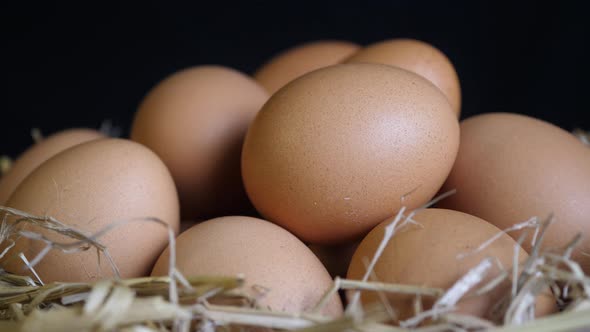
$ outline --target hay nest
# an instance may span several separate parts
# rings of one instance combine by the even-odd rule
[[[26,212],[0,206],[0,215],[4,215],[0,229],[0,258],[9,253],[15,238],[21,236],[45,242],[48,248],[29,260],[21,254],[22,258],[35,277],[15,275],[0,270],[0,331],[203,331],[252,329],[261,330],[299,330],[313,332],[350,331],[502,331],[551,331],[574,330],[590,326],[590,279],[570,256],[573,249],[580,241],[581,236],[577,236],[562,250],[542,251],[540,245],[547,226],[552,220],[552,216],[542,221],[534,217],[505,231],[520,229],[535,232],[536,243],[529,259],[519,266],[517,262],[489,284],[480,284],[494,261],[490,258],[483,260],[450,288],[442,289],[382,283],[371,279],[372,268],[388,242],[399,229],[410,223],[415,212],[401,209],[388,226],[381,245],[368,265],[367,272],[363,280],[335,279],[332,287],[313,310],[296,314],[270,311],[257,305],[256,299],[250,298],[241,290],[245,276],[185,276],[174,267],[174,259],[170,259],[169,276],[105,280],[94,283],[58,283],[44,284],[34,271],[34,267],[50,249],[72,252],[94,249],[108,257],[108,251],[99,241],[102,234],[116,230],[121,223],[116,223],[90,236],[50,217],[30,215]],[[506,279],[511,280],[513,287],[498,306],[502,308],[495,322],[460,314],[454,311],[456,304],[470,291],[487,292]],[[414,317],[400,322],[396,326],[389,324],[396,313],[382,295],[382,302],[368,307],[361,304],[359,296],[361,290],[372,290],[385,294],[390,292],[415,294],[417,299],[428,297],[436,299],[431,309],[423,310],[418,304]],[[548,287],[552,289],[561,308],[560,312],[548,317],[535,319],[535,296]],[[319,315],[328,298],[340,290],[348,290],[352,294],[343,316],[336,319]],[[26,232],[15,226],[20,223],[32,223],[74,239],[69,245],[53,243],[31,232]],[[482,250],[498,237],[501,233],[482,244],[475,251]],[[173,232],[169,228],[171,249],[175,246]],[[145,222],[165,223],[147,217]],[[8,216],[16,217],[17,222],[8,222]]]
[[[430,332],[447,331],[492,331],[501,332],[554,331],[590,331],[590,277],[585,274],[578,263],[570,258],[572,251],[581,240],[580,234],[561,250],[541,250],[543,235],[553,218],[549,217],[542,221],[534,217],[502,232],[524,229],[535,233],[533,250],[528,260],[519,265],[515,256],[514,265],[489,284],[480,284],[493,262],[491,257],[482,261],[448,289],[443,289],[384,283],[372,279],[372,269],[388,242],[399,229],[410,223],[415,212],[403,209],[391,220],[381,244],[368,266],[363,280],[351,280],[335,278],[333,286],[311,312],[293,313],[275,312],[258,306],[256,299],[248,297],[241,289],[245,276],[184,276],[174,265],[174,259],[170,259],[169,276],[128,279],[115,278],[94,283],[58,283],[44,284],[33,268],[49,250],[60,250],[72,253],[95,248],[98,256],[104,255],[117,275],[117,268],[99,239],[106,232],[114,231],[125,222],[114,223],[95,234],[88,235],[48,216],[36,216],[0,205],[0,259],[9,253],[16,237],[26,237],[47,243],[46,250],[30,260],[19,254],[34,277],[11,274],[0,269],[0,331],[180,331],[296,330],[310,332],[361,331],[389,332],[412,331]],[[505,279],[511,280],[512,289],[496,306],[501,309],[495,322],[454,312],[455,306],[470,290],[482,293],[491,291]],[[368,307],[361,304],[359,295],[362,290],[376,291],[383,295],[389,293],[415,294],[418,303],[414,316],[395,325],[389,324],[397,313],[382,295],[381,302]],[[330,297],[340,290],[348,290],[352,294],[343,316],[335,319],[318,314]],[[552,290],[560,309],[559,313],[547,317],[535,319],[535,296],[548,287]],[[70,244],[54,243],[32,232],[26,232],[15,226],[20,223],[30,223],[72,238]],[[12,161],[8,156],[0,156],[0,176],[10,169]],[[574,134],[584,143],[590,145],[590,132],[575,129]],[[419,300],[424,297],[435,298],[433,308],[422,310]],[[168,229],[172,258],[174,255],[174,233]],[[473,252],[482,250],[502,234],[500,232]],[[167,223],[151,218],[145,218],[144,222],[155,222],[167,227]],[[421,208],[426,208],[451,193],[447,193]],[[8,222],[8,216],[16,216],[17,222]]]

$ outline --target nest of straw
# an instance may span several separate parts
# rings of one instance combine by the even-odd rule
[[[334,279],[333,286],[311,312],[292,313],[276,312],[258,306],[256,299],[248,297],[242,290],[245,276],[184,276],[174,265],[174,259],[170,259],[169,275],[165,277],[148,277],[132,279],[115,278],[94,283],[58,283],[44,284],[33,269],[49,250],[60,250],[72,253],[95,249],[98,256],[104,255],[117,276],[118,271],[105,246],[100,243],[100,236],[115,230],[125,222],[115,223],[96,233],[89,235],[51,217],[34,215],[6,207],[0,207],[0,214],[3,218],[0,227],[0,258],[9,253],[16,237],[24,237],[45,242],[47,248],[36,257],[21,257],[35,277],[11,274],[0,270],[0,330],[5,331],[206,331],[238,331],[242,330],[271,331],[294,330],[312,332],[359,331],[393,332],[406,331],[436,332],[441,331],[501,331],[505,332],[548,331],[581,331],[590,328],[590,277],[585,274],[578,263],[570,258],[572,252],[581,240],[581,235],[576,236],[569,244],[560,250],[542,250],[542,240],[547,227],[554,219],[550,216],[544,220],[533,218],[504,231],[525,230],[533,233],[534,249],[526,261],[519,265],[516,251],[513,265],[488,284],[481,283],[494,263],[492,258],[484,259],[448,289],[443,289],[383,283],[371,278],[372,269],[390,239],[402,228],[413,222],[412,217],[417,211],[402,210],[391,220],[381,244],[374,256],[368,263],[367,272],[362,280]],[[511,291],[496,305],[500,309],[494,322],[455,312],[455,305],[471,291],[479,294],[492,291],[505,280],[511,280]],[[394,325],[390,324],[397,312],[386,300],[386,293],[415,294],[417,303],[415,315]],[[341,318],[325,317],[319,313],[330,297],[342,289],[353,293]],[[551,289],[560,308],[559,312],[547,317],[535,319],[535,297],[547,288]],[[71,243],[55,243],[35,233],[22,231],[16,224],[30,223],[72,238]],[[363,306],[359,299],[362,290],[378,291],[382,301],[371,306]],[[0,160],[0,175],[10,168],[10,159],[3,156]],[[422,298],[435,299],[431,309],[423,310],[420,302]],[[575,135],[590,146],[590,134],[576,130]],[[503,233],[498,234],[467,255],[483,250]],[[174,249],[174,233],[169,229],[170,247]],[[166,223],[147,217],[144,222],[156,222],[167,227]],[[8,216],[17,217],[17,222],[8,222]]]
[[[44,284],[34,272],[32,277],[0,272],[0,330],[18,331],[203,331],[252,329],[313,331],[320,332],[343,331],[532,331],[550,331],[573,330],[590,326],[590,279],[570,256],[573,249],[580,241],[580,235],[560,251],[541,251],[541,245],[545,230],[552,218],[541,221],[535,218],[516,225],[507,231],[526,229],[535,232],[535,247],[528,260],[519,265],[515,255],[515,265],[490,283],[480,284],[494,263],[491,258],[484,259],[449,289],[442,289],[383,283],[370,279],[372,268],[390,239],[402,228],[413,222],[412,217],[416,212],[402,209],[388,226],[381,245],[370,262],[364,280],[335,279],[332,287],[313,310],[296,314],[270,311],[257,306],[256,299],[250,298],[240,289],[244,284],[244,276],[185,276],[176,269],[172,258],[168,276],[127,279],[116,278],[92,283],[58,283]],[[0,245],[4,250],[1,255],[6,255],[15,236],[22,236],[45,242],[48,249],[24,262],[31,271],[49,250],[62,250],[72,252],[94,249],[108,257],[108,250],[100,244],[100,235],[117,229],[118,222],[90,236],[50,217],[36,216],[10,208],[0,207],[4,217],[0,231]],[[471,291],[482,292],[494,291],[494,287],[506,279],[512,280],[512,290],[498,305],[503,308],[498,318],[499,324],[479,318],[455,313],[455,305]],[[383,301],[368,307],[360,304],[359,295],[361,290],[372,290],[383,294],[392,293],[415,294],[417,300],[424,298],[435,298],[433,308],[426,310],[418,309],[413,317],[393,325],[389,324],[395,316],[395,308],[391,308],[383,296]],[[535,296],[548,287],[552,289],[562,309],[558,314],[535,320]],[[335,319],[318,314],[329,298],[341,289],[353,293],[342,317]],[[14,226],[19,223],[32,223],[72,238],[71,244],[55,243]],[[494,241],[496,236],[483,243],[473,252],[481,250]],[[18,222],[7,223],[8,216],[16,217]],[[174,244],[173,232],[169,229],[171,248]],[[145,222],[154,222],[150,217]]]

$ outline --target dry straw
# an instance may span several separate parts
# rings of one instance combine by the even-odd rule
[[[502,267],[503,273],[487,284],[481,283],[489,269],[498,262],[490,257],[483,260],[448,289],[382,283],[376,280],[372,270],[388,242],[402,228],[417,223],[413,218],[416,212],[431,205],[434,201],[416,210],[407,212],[403,207],[386,228],[385,235],[374,256],[366,259],[367,272],[362,280],[335,279],[334,284],[312,310],[296,314],[270,311],[257,305],[256,299],[250,298],[242,291],[245,276],[196,276],[186,277],[176,269],[174,259],[174,234],[165,222],[152,218],[116,222],[93,234],[87,234],[51,217],[33,215],[7,207],[0,207],[0,258],[9,255],[21,257],[33,276],[15,275],[0,271],[0,331],[204,331],[227,330],[237,331],[256,327],[260,330],[299,330],[311,332],[356,331],[396,332],[401,331],[567,331],[590,327],[590,279],[570,256],[573,249],[582,239],[578,235],[565,248],[541,251],[542,240],[549,224],[555,222],[551,216],[544,220],[532,218],[504,231],[523,230],[533,234],[534,248],[529,258],[522,264],[517,264],[518,250],[515,246],[513,266]],[[51,250],[59,250],[73,254],[80,251],[96,250],[98,257],[105,257],[117,276],[118,269],[100,239],[105,233],[116,231],[118,227],[130,222],[154,222],[168,228],[171,253],[169,276],[105,280],[94,283],[56,283],[44,284],[42,278],[35,273],[35,265]],[[497,291],[495,287],[507,279],[511,281],[512,288],[498,304],[494,321],[455,313],[455,306],[463,297]],[[387,293],[415,294],[415,316],[393,326],[389,322],[397,320],[396,310],[387,300]],[[535,297],[548,288],[552,289],[562,308],[561,312],[545,318],[535,319]],[[347,290],[351,296],[343,316],[335,319],[320,315],[321,310],[338,290]],[[21,253],[12,252],[12,247],[17,237],[25,237],[46,243],[46,247],[36,257],[26,257]],[[31,224],[71,238],[72,242],[56,243],[35,232],[20,230],[22,224]],[[362,291],[374,291],[380,294],[381,302],[370,306],[363,306],[359,298]],[[501,233],[486,241],[473,251],[460,254],[457,259],[482,251],[499,237]],[[424,309],[422,302],[426,297],[435,300],[432,308]],[[448,193],[436,199],[443,199]]]
[[[585,144],[589,146],[590,146],[590,132],[585,131],[580,129],[575,129],[573,132],[573,134],[577,137]]]
[[[573,249],[582,239],[580,234],[561,250],[541,250],[542,237],[553,217],[541,222],[534,217],[502,232],[526,229],[533,232],[534,250],[526,262],[518,264],[516,247],[513,265],[487,284],[480,283],[491,266],[496,263],[492,257],[484,259],[447,290],[410,285],[388,284],[374,280],[372,270],[388,242],[400,228],[415,222],[412,218],[417,211],[435,203],[434,201],[420,209],[406,213],[402,208],[386,229],[384,238],[376,253],[367,263],[367,271],[362,281],[335,278],[333,286],[311,311],[297,314],[276,312],[257,306],[256,299],[249,298],[241,289],[244,284],[244,276],[197,276],[185,277],[175,268],[173,231],[163,222],[153,218],[116,222],[94,234],[89,235],[49,216],[36,216],[0,205],[0,258],[9,255],[17,255],[24,261],[33,276],[15,275],[0,270],[0,331],[121,331],[136,332],[159,331],[182,331],[247,330],[254,327],[281,330],[297,330],[311,332],[354,331],[388,332],[409,331],[433,332],[444,331],[483,331],[510,332],[545,331],[575,331],[590,330],[590,279],[570,257]],[[60,250],[71,254],[92,249],[106,258],[116,275],[118,270],[106,247],[100,243],[100,236],[130,222],[154,222],[168,228],[171,251],[169,276],[105,280],[94,283],[56,283],[44,284],[33,268],[51,250]],[[498,305],[496,323],[454,312],[455,305],[472,290],[477,294],[495,291],[495,287],[509,277],[513,288]],[[396,319],[396,310],[387,301],[387,293],[415,294],[415,316],[394,326],[387,323]],[[536,295],[548,288],[552,289],[561,308],[560,312],[544,318],[534,319],[534,302]],[[339,289],[354,292],[342,318],[334,319],[320,315],[321,309]],[[16,237],[25,237],[46,243],[46,247],[34,258],[11,252]],[[68,243],[56,243],[38,233],[21,230],[20,224],[32,224],[73,239]],[[381,302],[368,307],[361,305],[360,291],[374,291],[379,293]],[[0,156],[0,176],[10,169],[13,160],[6,156]],[[499,233],[471,252],[460,254],[458,259],[483,250],[499,237]],[[590,133],[575,129],[574,134],[584,143],[590,145]],[[422,309],[421,299],[427,297],[436,299],[432,308],[427,310]],[[32,131],[33,138],[42,139],[39,131]]]
[[[4,155],[0,155],[0,177],[7,172],[11,168],[13,160],[9,157]]]

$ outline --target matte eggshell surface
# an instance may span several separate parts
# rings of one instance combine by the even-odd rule
[[[112,223],[149,217],[158,218],[167,223],[177,232],[179,225],[179,214],[178,199],[172,178],[165,166],[156,155],[142,145],[124,139],[101,139],[75,146],[56,155],[44,163],[25,179],[10,198],[7,205],[34,215],[50,216],[89,235],[103,229]],[[158,256],[168,243],[168,232],[166,228],[151,222],[135,221],[116,228],[98,239],[109,251],[124,278],[147,276]],[[100,274],[96,249],[91,249],[85,252],[67,254],[54,249],[34,268],[44,282],[62,281],[77,282],[92,282],[114,275],[105,256],[100,257]],[[45,247],[44,242],[20,238],[1,263],[2,267],[11,272],[23,273],[23,263],[15,255],[22,251],[30,261]],[[50,239],[64,243],[71,243],[73,239],[27,224],[24,229],[42,234]]]
[[[260,305],[274,310],[295,313],[312,309],[332,285],[332,280],[324,267],[311,251],[299,240],[287,231],[267,221],[250,217],[233,216],[212,219],[196,225],[182,233],[176,240],[176,266],[185,276],[200,275],[218,275],[233,276],[244,273],[246,282],[243,289],[252,296],[260,297]],[[168,275],[169,249],[166,249],[159,258],[151,275],[155,276]],[[342,312],[342,305],[338,296],[334,295],[323,312],[332,316],[340,316]],[[268,290],[262,297],[257,288]]]
[[[512,266],[514,248],[517,243],[511,238],[504,234],[482,251],[459,260],[456,255],[471,253],[483,243],[500,232],[498,228],[479,218],[456,211],[441,209],[427,209],[418,212],[413,218],[419,225],[410,224],[399,230],[390,240],[374,268],[375,275],[382,282],[448,289],[465,274],[487,257],[497,258],[507,270]],[[387,219],[374,229],[363,239],[353,257],[348,272],[348,279],[361,280],[366,270],[363,258],[371,259],[383,239],[384,229],[391,221]],[[471,290],[458,304],[458,311],[487,318],[492,306],[511,290],[509,282],[504,282],[493,291],[476,297]],[[391,293],[388,297],[393,307],[398,311],[400,319],[406,319],[413,316],[413,295]],[[549,314],[555,310],[555,300],[547,293],[538,297],[537,315]],[[361,294],[361,300],[367,304],[380,301],[376,292],[366,291]],[[501,272],[495,263],[480,285],[483,286]],[[433,299],[424,297],[424,309],[429,309],[433,303]],[[523,262],[528,256],[524,250],[519,249],[519,262]]]
[[[522,115],[506,113],[489,113],[468,118],[461,123],[461,141],[457,160],[443,190],[456,188],[457,193],[440,202],[439,206],[458,210],[478,216],[503,229],[536,216],[544,221],[552,212],[556,222],[549,227],[544,238],[544,248],[562,248],[580,232],[584,238],[573,253],[573,258],[580,262],[586,272],[590,274],[590,257],[582,252],[590,253],[590,150],[571,134],[549,123]],[[531,237],[522,244],[526,250],[531,250]],[[510,235],[517,239],[523,233],[511,231]]]
[[[312,42],[297,46],[282,52],[274,57],[265,64],[254,73],[254,78],[272,94],[294,79],[314,70],[339,63],[346,58],[358,50],[360,47],[352,42],[342,41],[325,40]]]
[[[402,205],[415,208],[429,201],[444,182],[454,162],[459,143],[459,128],[457,119],[444,95],[426,79],[402,69],[379,64],[346,64],[323,68],[298,78],[272,96],[254,120],[247,134],[242,155],[242,174],[248,195],[259,212],[268,219],[286,228],[305,241],[316,243],[340,243],[362,235],[387,217],[396,213]]]
[[[461,91],[459,79],[456,71],[453,65],[446,55],[432,45],[421,41],[410,39],[393,39],[369,45],[345,60],[345,63],[379,63],[399,67],[411,71],[424,77],[430,81],[440,89],[447,97],[458,117],[461,110]]]
[[[131,138],[153,150],[164,162],[171,172],[179,192],[183,219],[193,219],[237,213],[244,214],[252,210],[244,190],[240,173],[240,157],[244,136],[251,121],[268,97],[268,93],[251,78],[233,69],[217,66],[199,66],[180,71],[163,80],[150,91],[139,107],[132,126]]]
[[[0,205],[5,204],[7,200],[24,178],[42,163],[51,157],[60,152],[75,145],[83,143],[92,140],[105,137],[98,131],[90,129],[80,128],[74,128],[61,131],[44,138],[25,151],[13,164],[9,171],[0,178]]]

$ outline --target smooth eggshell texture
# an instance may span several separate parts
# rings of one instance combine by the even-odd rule
[[[60,131],[44,138],[29,148],[22,154],[18,158],[13,164],[9,171],[0,178],[0,205],[4,205],[10,196],[25,177],[46,160],[58,153],[72,146],[96,139],[105,137],[98,131],[92,129],[78,128]]]
[[[585,236],[573,253],[573,258],[578,261],[586,272],[590,274],[590,257],[582,253],[590,251],[590,150],[571,134],[549,123],[522,115],[506,113],[489,113],[468,118],[461,123],[461,142],[456,162],[443,190],[457,188],[457,193],[440,202],[439,206],[462,211],[478,216],[504,229],[535,216],[544,221],[552,212],[556,222],[549,227],[544,238],[544,248],[562,248],[579,232]],[[531,251],[530,236],[523,244],[524,250]],[[508,233],[516,239],[521,236],[521,232]]]
[[[40,216],[51,216],[79,230],[92,234],[115,222],[151,217],[160,218],[177,232],[179,225],[179,212],[178,199],[172,178],[165,166],[156,155],[142,145],[124,139],[100,139],[75,146],[60,153],[45,162],[24,180],[8,201],[7,206]],[[159,254],[164,250],[168,242],[168,232],[165,227],[151,222],[141,222],[136,220],[106,233],[99,241],[106,246],[124,278],[148,276]],[[98,269],[97,250],[91,249],[84,252],[67,254],[54,249],[34,268],[44,282],[62,281],[77,282],[90,282],[113,276],[110,266],[105,257],[100,257],[100,275]],[[22,251],[30,261],[46,246],[42,242],[21,238],[2,263],[2,267],[11,272],[23,273],[23,263],[15,255]],[[24,229],[40,233],[53,240],[68,243],[73,240],[35,226],[27,225]]]
[[[433,85],[422,77],[402,69],[379,64],[344,64],[324,68],[305,75],[290,83],[270,98],[253,122],[247,134],[242,155],[242,174],[248,195],[259,212],[268,219],[286,228],[305,241],[315,243],[339,243],[361,236],[387,217],[397,212],[402,205],[414,208],[427,202],[436,194],[451,169],[458,148],[459,128],[456,117],[444,95]]]
[[[239,216],[231,216],[212,219],[196,225],[182,233],[176,240],[176,266],[185,276],[198,275],[220,275],[233,276],[244,273],[246,282],[244,291],[255,297],[260,297],[259,285],[268,290],[260,299],[259,305],[278,311],[296,313],[312,309],[332,285],[332,281],[326,269],[308,248],[292,234],[278,226],[261,219]],[[166,249],[159,258],[151,275],[155,276],[168,275],[169,249]],[[324,313],[333,316],[342,315],[342,305],[338,296],[334,296],[325,308]]]
[[[272,94],[294,79],[314,70],[336,64],[358,51],[360,47],[356,44],[345,41],[325,40],[312,42],[297,46],[282,52],[274,57],[266,63],[254,73],[254,78]]]
[[[390,65],[402,68],[418,74],[428,79],[442,91],[447,97],[458,117],[461,110],[461,92],[459,79],[456,71],[453,65],[446,55],[432,45],[421,41],[410,39],[393,39],[369,45],[345,60],[345,63],[357,63],[361,62],[370,63],[378,63]]]
[[[446,290],[470,270],[487,257],[497,258],[506,269],[511,267],[516,243],[512,238],[504,234],[481,252],[457,260],[457,254],[470,253],[493,236],[500,232],[498,228],[479,218],[456,211],[441,209],[427,209],[418,212],[413,219],[420,225],[408,225],[397,232],[390,240],[374,268],[375,274],[380,282],[442,288]],[[348,279],[362,280],[366,270],[363,257],[370,261],[382,240],[385,228],[392,220],[386,220],[376,227],[363,239],[353,257],[348,272]],[[510,282],[505,282],[492,292],[477,296],[471,291],[457,304],[458,312],[489,318],[488,314],[494,304],[510,291]],[[413,316],[414,295],[392,294],[386,296],[399,315],[402,320]],[[555,302],[549,292],[538,296],[536,309],[538,317],[555,311]],[[378,302],[377,292],[366,291],[361,294],[361,301],[366,304]],[[482,286],[500,273],[499,268],[494,264],[489,273],[479,285]],[[429,309],[433,303],[432,298],[423,297],[424,309]],[[528,256],[524,250],[519,249],[519,262],[524,262]]]
[[[267,92],[252,79],[241,73],[232,69],[218,66],[199,66],[180,71],[162,81],[149,92],[139,107],[132,125],[131,139],[145,145],[154,151],[164,162],[171,172],[179,192],[183,220],[237,213],[246,213],[252,210],[244,191],[240,173],[240,155],[244,136],[251,121],[268,97]]]

